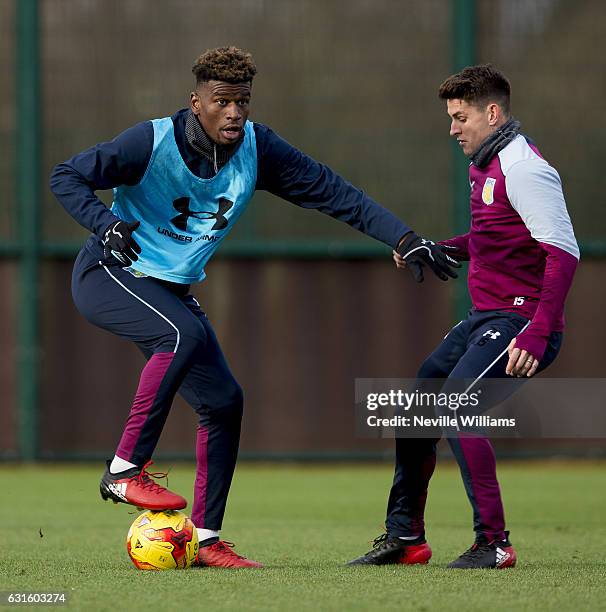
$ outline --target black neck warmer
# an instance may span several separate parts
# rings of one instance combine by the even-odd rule
[[[519,133],[520,127],[520,122],[512,118],[484,140],[477,150],[470,156],[470,160],[476,167],[481,168],[485,167],[493,157],[512,141]]]
[[[214,166],[215,174],[228,162],[232,155],[236,152],[242,141],[243,136],[238,142],[230,145],[219,145],[213,142],[204,130],[197,117],[190,111],[186,119],[185,134],[188,142],[195,151],[209,160]]]

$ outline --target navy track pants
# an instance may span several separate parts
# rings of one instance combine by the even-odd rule
[[[461,390],[460,379],[506,378],[505,369],[508,360],[507,347],[513,338],[529,324],[528,320],[516,314],[502,311],[489,311],[481,312],[472,310],[466,319],[457,324],[422,365],[417,375],[419,379],[447,379],[440,391],[447,393]],[[436,446],[439,439],[423,438],[397,438],[396,443],[396,460],[395,473],[387,508],[386,529],[391,536],[425,538],[424,513],[428,487],[436,462]],[[491,443],[486,437],[462,434],[447,439],[459,466],[467,495],[473,510],[473,521],[476,538],[481,534],[491,540],[505,538],[505,518],[499,485],[497,480],[495,454]],[[563,334],[554,331],[538,370],[542,370],[552,363],[559,351]],[[520,385],[528,379],[516,378]]]
[[[220,530],[238,453],[243,404],[242,390],[231,373],[210,323],[194,297],[188,294],[189,286],[169,283],[148,277],[137,277],[122,268],[113,257],[106,260],[85,247],[80,252],[75,263],[72,280],[72,295],[77,308],[88,321],[99,327],[137,344],[147,358],[116,455],[141,467],[151,458],[160,436],[176,393],[180,393],[197,413],[199,419],[196,448],[197,467],[192,515],[195,527]]]

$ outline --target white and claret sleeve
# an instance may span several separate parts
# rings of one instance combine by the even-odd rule
[[[544,353],[551,334],[562,317],[566,297],[571,285],[579,258],[579,250],[563,195],[561,181],[557,171],[541,158],[537,157],[518,162],[508,169],[505,177],[507,194],[512,206],[519,214],[532,236],[540,245],[545,253],[546,259],[543,286],[538,307],[529,327],[516,338],[516,347],[527,350],[532,356],[540,360]]]
[[[521,217],[534,239],[540,243],[551,245],[569,253],[579,261],[579,250],[565,202],[560,178],[556,170],[544,160],[538,157],[533,159],[520,161],[512,166],[505,176],[507,195],[513,207]]]

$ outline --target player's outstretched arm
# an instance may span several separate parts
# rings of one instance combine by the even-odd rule
[[[377,203],[361,190],[349,183],[327,166],[312,159],[285,141],[266,126],[255,124],[257,139],[258,163],[257,189],[266,190],[298,206],[319,211],[348,224],[359,231],[388,245],[393,249],[398,249],[404,244],[408,246],[406,257],[410,257],[411,270],[418,281],[423,279],[422,267],[427,266],[440,278],[457,277],[450,267],[458,267],[458,263],[453,260],[443,267],[448,260],[440,249],[432,241],[416,244],[421,239],[395,215]]]

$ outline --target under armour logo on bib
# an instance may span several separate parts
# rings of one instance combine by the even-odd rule
[[[216,221],[211,230],[220,230],[226,228],[229,222],[227,218],[223,215],[230,210],[234,203],[224,197],[219,200],[218,212],[204,211],[191,211],[189,207],[190,205],[190,197],[182,197],[173,201],[173,206],[180,214],[170,220],[179,230],[186,231],[189,218],[193,217],[197,219],[215,219]]]

